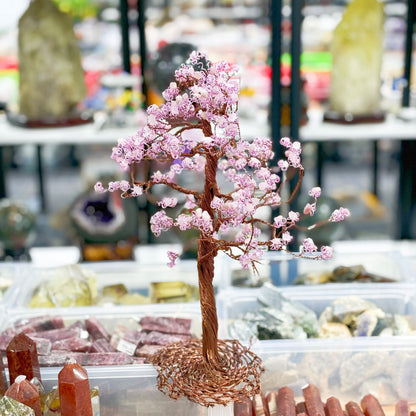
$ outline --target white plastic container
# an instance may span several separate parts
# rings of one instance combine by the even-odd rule
[[[100,416],[159,416],[165,414],[171,416],[233,416],[232,405],[227,407],[217,406],[210,408],[200,406],[184,398],[174,401],[157,389],[157,374],[152,365],[144,364],[145,365],[101,367],[85,367],[89,377],[90,387],[98,387],[100,400]],[[46,391],[50,391],[57,383],[59,369],[44,368],[41,372],[42,381],[45,387]]]
[[[0,278],[5,280],[5,282],[10,281],[10,286],[1,293],[0,294],[0,314],[2,307],[10,307],[13,301],[13,294],[17,288],[18,285],[17,278],[19,271],[22,267],[22,263],[7,263],[9,262],[1,263],[0,261]]]
[[[394,283],[408,282],[416,282],[416,274],[409,268],[400,251],[400,246],[391,242],[387,244],[374,244],[368,242],[354,244],[334,244],[333,257],[329,260],[313,260],[305,258],[298,258],[285,252],[279,251],[275,252],[271,251],[266,252],[260,262],[256,264],[257,272],[254,272],[250,269],[243,271],[238,261],[233,260],[225,256],[220,257],[221,262],[219,269],[223,280],[227,281],[227,286],[235,286],[239,275],[243,275],[248,283],[254,286],[259,281],[269,281],[278,286],[292,285],[297,276],[310,272],[332,272],[337,266],[353,266],[362,265],[366,272],[394,280]],[[342,283],[342,285],[353,285],[357,283]],[[337,285],[340,283],[326,283],[326,285]]]
[[[143,295],[148,295],[151,282],[178,281],[182,281],[197,286],[198,282],[196,261],[191,260],[179,261],[175,268],[170,268],[165,264],[142,264],[132,261],[117,261],[80,263],[79,266],[87,271],[91,272],[96,279],[98,294],[104,286],[116,284],[120,283],[124,284],[130,293],[138,292]],[[29,263],[20,268],[16,276],[17,283],[14,288],[10,296],[10,306],[19,309],[25,308],[29,306],[31,299],[37,287],[43,282],[48,281],[53,278],[56,273],[56,268],[35,267]]]
[[[384,404],[395,404],[400,398],[416,403],[416,336],[393,336],[389,337],[362,337],[338,339],[273,340],[255,341],[251,348],[263,359],[266,371],[262,377],[262,391],[276,390],[283,386],[290,386],[299,397],[305,384],[314,383],[320,390],[322,397],[335,396],[345,403],[350,400],[359,401],[365,394],[372,393]],[[315,288],[287,287],[280,290],[286,297],[300,302],[315,311],[318,315],[336,298],[351,295],[357,295],[376,304],[386,312],[409,315],[412,325],[416,323],[415,286],[393,285],[375,290],[373,285],[361,287],[360,291],[342,286],[337,289],[322,290],[323,286]],[[227,338],[229,321],[247,312],[257,310],[260,306],[257,301],[258,289],[230,289],[221,293],[217,303],[222,317],[220,329],[221,337]]]
[[[157,372],[151,364],[130,364],[128,365],[102,366],[86,366],[91,387],[99,387],[101,416],[161,415],[165,414],[182,416],[183,415],[232,416],[232,405],[228,407],[218,406],[211,408],[200,406],[184,398],[174,401],[157,389]],[[4,316],[1,325],[2,330],[13,325],[13,323],[21,319],[48,314],[52,316],[61,315],[67,325],[94,315],[110,332],[118,322],[130,327],[136,327],[139,319],[145,315],[178,317],[192,319],[191,332],[197,336],[201,337],[201,323],[199,310],[195,305],[187,304],[162,304],[123,308],[89,308],[65,309],[44,309],[28,310],[17,313],[12,312]],[[41,374],[42,382],[47,392],[57,385],[58,374],[62,367],[41,367]]]

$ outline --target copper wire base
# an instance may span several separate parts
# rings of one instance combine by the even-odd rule
[[[261,359],[247,348],[235,340],[218,340],[219,365],[218,369],[204,359],[202,351],[202,340],[193,340],[169,345],[160,350],[149,359],[158,370],[158,389],[173,399],[177,399],[183,396],[194,402],[204,406],[225,405],[233,401],[238,401],[246,397],[251,397],[260,392],[260,376],[264,370]]]

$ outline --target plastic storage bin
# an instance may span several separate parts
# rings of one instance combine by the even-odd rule
[[[126,367],[85,367],[88,373],[90,386],[99,388],[100,406],[100,416],[158,416],[166,414],[172,416],[233,416],[232,407],[217,406],[210,408],[200,406],[184,398],[177,400],[171,399],[157,389],[156,372],[152,365],[145,365]],[[43,368],[41,372],[42,380],[47,392],[57,385],[58,369]]]
[[[90,382],[90,387],[99,387],[101,416],[162,415],[160,414],[197,416],[202,415],[223,416],[232,414],[232,406],[228,407],[220,406],[209,408],[202,407],[183,398],[176,401],[169,398],[157,389],[157,372],[151,364],[130,364],[128,365],[102,366],[86,366]],[[95,316],[110,332],[117,323],[136,327],[138,319],[146,315],[179,317],[192,319],[191,331],[197,336],[201,336],[201,326],[199,310],[195,305],[174,304],[163,304],[159,305],[148,305],[137,307],[121,308],[79,308],[75,310],[49,309],[33,310],[17,313],[11,313],[3,317],[0,328],[3,330],[11,326],[16,322],[21,319],[48,314],[52,316],[59,315],[63,317],[65,324],[69,325],[73,322]],[[58,375],[62,367],[41,367],[41,373],[42,381],[47,392],[57,385]]]
[[[416,403],[416,336],[393,336],[389,337],[367,337],[336,339],[274,340],[256,341],[251,348],[264,360],[265,372],[262,378],[262,387],[264,391],[276,389],[283,386],[290,386],[299,397],[303,386],[309,383],[317,385],[323,397],[335,396],[345,403],[350,400],[358,400],[368,393],[372,393],[384,404],[395,404],[400,398]],[[414,286],[390,286],[382,290],[374,290],[372,285],[362,286],[360,291],[342,286],[336,289],[322,291],[322,287],[313,288],[287,287],[280,290],[286,297],[301,302],[319,314],[335,299],[343,296],[357,295],[376,304],[386,312],[410,315],[413,326],[416,321],[416,303]],[[222,338],[228,336],[228,324],[231,319],[237,318],[247,312],[256,310],[260,306],[257,301],[258,289],[230,289],[221,293],[218,299],[218,307],[222,317],[220,329]]]
[[[113,262],[81,263],[80,267],[93,273],[96,278],[98,293],[104,286],[121,283],[125,285],[130,293],[137,292],[147,296],[151,281],[152,282],[174,281],[179,280],[197,286],[198,282],[196,261],[190,260],[185,260],[178,263],[174,268],[170,268],[165,264],[141,264],[132,261],[120,262]],[[10,306],[19,309],[28,307],[31,299],[36,289],[42,282],[50,280],[54,276],[55,268],[34,267],[28,263],[25,267],[21,267],[18,272],[16,278],[18,282],[10,295]]]
[[[17,290],[19,270],[22,268],[22,264],[18,263],[0,263],[0,279],[4,279],[4,283],[6,287],[10,282],[10,286],[9,286],[0,292],[0,314],[2,307],[8,307],[12,304],[13,300],[13,293]]]
[[[355,244],[334,244],[334,256],[328,261],[316,261],[304,258],[297,258],[287,253],[279,251],[275,252],[270,251],[265,253],[262,260],[256,266],[258,274],[251,269],[243,270],[238,262],[225,256],[220,257],[219,271],[222,275],[222,279],[227,281],[228,286],[238,286],[238,280],[242,280],[254,287],[260,281],[269,281],[278,286],[293,285],[294,281],[299,275],[309,272],[332,272],[337,266],[351,266],[362,265],[367,272],[391,279],[395,282],[403,282],[407,283],[416,281],[416,274],[409,268],[400,251],[400,246],[391,242],[387,244],[377,244],[356,242]],[[339,283],[327,283],[327,285],[336,285]],[[350,285],[354,283],[341,283]]]

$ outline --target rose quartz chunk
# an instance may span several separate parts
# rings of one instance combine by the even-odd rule
[[[93,416],[89,382],[86,370],[81,366],[75,362],[70,360],[58,374],[59,392],[61,416]]]

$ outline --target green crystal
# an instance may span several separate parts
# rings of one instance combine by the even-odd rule
[[[383,4],[376,0],[353,0],[347,7],[341,21],[335,30],[331,48],[333,63],[331,75],[330,98],[330,110],[343,114],[348,113],[355,115],[370,115],[376,113],[380,110],[380,101],[381,69],[383,49],[383,35],[384,17]]]
[[[6,396],[3,396],[0,400],[0,414],[3,416],[35,416],[35,413],[33,409],[13,399]]]

